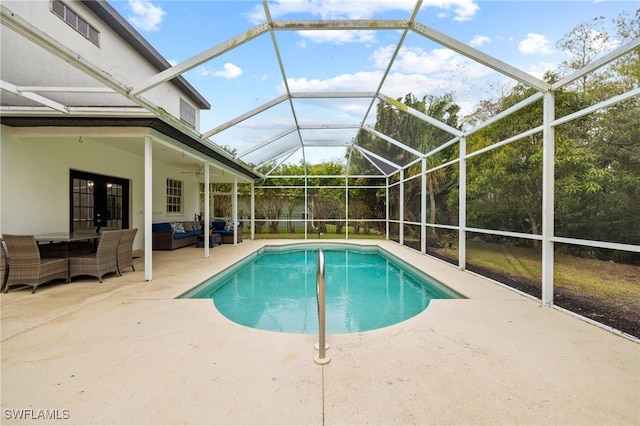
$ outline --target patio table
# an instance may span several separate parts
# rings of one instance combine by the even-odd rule
[[[60,242],[71,242],[91,240],[99,239],[100,235],[97,233],[89,231],[83,231],[67,232],[63,231],[61,232],[37,234],[36,233],[35,238],[37,242],[47,242],[51,243]]]
[[[99,239],[100,235],[94,232],[81,231],[71,232],[66,232],[61,232],[36,234],[35,238],[39,245],[41,257],[46,258],[67,258],[80,255],[84,255],[90,253],[94,245],[95,241]]]

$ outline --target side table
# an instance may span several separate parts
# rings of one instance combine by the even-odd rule
[[[216,245],[220,245],[222,244],[221,237],[219,234],[209,234],[209,247],[212,248]],[[204,235],[201,235],[197,236],[197,242],[196,246],[199,248],[203,248],[204,246]]]

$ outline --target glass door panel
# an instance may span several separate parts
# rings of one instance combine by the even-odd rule
[[[128,229],[129,225],[129,181],[125,179],[71,170],[71,182],[70,231],[95,230],[100,227]]]

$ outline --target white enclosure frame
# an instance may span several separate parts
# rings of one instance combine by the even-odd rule
[[[542,241],[542,304],[553,305],[554,277],[554,243],[580,245],[640,253],[640,246],[554,236],[554,151],[555,127],[619,102],[640,95],[638,88],[564,117],[556,119],[554,93],[581,77],[602,67],[640,47],[640,38],[635,39],[553,84],[546,82],[433,29],[415,21],[423,2],[418,0],[408,20],[272,20],[268,2],[263,0],[266,21],[178,64],[128,86],[88,60],[83,55],[73,51],[4,6],[0,5],[2,24],[94,79],[99,87],[91,88],[21,86],[8,81],[0,81],[0,90],[40,103],[38,107],[3,106],[0,112],[16,116],[117,117],[155,117],[216,152],[221,156],[243,166],[264,178],[269,178],[274,169],[294,153],[290,150],[265,159],[261,164],[249,166],[242,161],[246,155],[261,149],[292,133],[297,133],[304,158],[304,149],[314,144],[305,142],[300,130],[308,128],[300,125],[293,100],[323,98],[371,98],[368,112],[359,124],[342,124],[326,123],[313,128],[330,129],[355,128],[367,132],[417,157],[413,164],[421,163],[421,174],[409,179],[420,179],[424,188],[427,173],[455,164],[459,166],[459,221],[457,226],[429,223],[426,214],[426,191],[422,192],[420,222],[410,222],[421,227],[421,252],[426,253],[426,231],[428,227],[456,230],[459,236],[458,269],[466,269],[466,233],[471,232]],[[408,32],[417,34],[537,91],[534,95],[475,127],[464,131],[453,128],[382,93],[381,89]],[[144,93],[173,79],[264,34],[270,35],[281,73],[286,93],[227,122],[201,133],[143,97]],[[296,93],[291,91],[275,34],[281,31],[345,30],[373,30],[402,31],[402,36],[375,92]],[[468,159],[540,132],[543,136],[542,235],[467,227],[466,222],[466,163]],[[378,100],[451,134],[451,140],[427,153],[422,153],[366,125],[367,117]],[[209,139],[224,130],[285,102],[289,104],[295,126],[234,156]],[[537,127],[472,153],[466,151],[466,139],[483,128],[541,99],[543,103],[543,124]],[[404,244],[403,226],[405,222],[403,207],[405,173],[410,165],[400,166],[356,144],[354,139],[349,148],[357,151],[374,165],[381,174],[369,177],[386,178],[386,238],[390,239],[389,230],[391,224],[399,224],[399,243]],[[111,93],[131,101],[137,106],[125,108],[87,108],[77,105],[64,105],[47,97],[47,93],[72,93],[80,91],[98,93]],[[145,136],[145,279],[151,280],[151,212],[152,136]],[[427,170],[427,158],[455,144],[459,145],[459,158]],[[389,189],[399,185],[400,203],[399,220],[389,219]],[[238,221],[238,175],[233,175],[233,220]],[[345,203],[345,222],[349,224],[349,175],[344,175]],[[251,237],[254,238],[255,190],[259,185],[251,184]],[[208,165],[215,165],[210,159],[202,157],[205,187],[209,188],[210,178]],[[257,171],[260,166],[272,162],[276,165],[264,175]],[[305,176],[304,195],[306,212],[309,189],[308,180],[314,176]],[[385,173],[372,159],[390,166],[392,173]],[[210,216],[208,192],[205,196],[205,218]],[[390,177],[399,173],[399,181],[390,186]],[[344,141],[336,141],[336,146],[345,146]],[[208,244],[203,252],[208,256]]]

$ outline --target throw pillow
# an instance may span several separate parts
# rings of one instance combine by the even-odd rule
[[[191,222],[187,221],[188,222],[184,222],[183,224],[185,232],[191,232],[193,231],[192,224]]]
[[[176,223],[174,230],[175,230],[175,233],[185,233],[185,229],[182,223]]]
[[[226,222],[224,228],[225,231],[233,231],[234,229],[233,224],[230,222]]]

